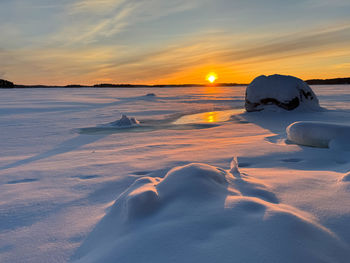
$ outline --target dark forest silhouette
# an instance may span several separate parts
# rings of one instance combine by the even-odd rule
[[[193,87],[193,86],[197,87],[218,86],[245,86],[249,84],[229,83],[202,84],[163,84],[159,85],[125,84],[112,84],[106,83],[96,84],[91,86],[87,85],[72,84],[63,86],[53,85],[55,86],[43,85],[23,85],[15,84],[11,82],[6,80],[0,79],[0,88],[81,88],[85,87],[94,88],[132,88],[147,87],[151,88],[154,87],[158,88],[177,87]],[[327,85],[350,84],[350,77],[348,78],[344,78],[322,79],[317,79],[305,80],[310,85]]]

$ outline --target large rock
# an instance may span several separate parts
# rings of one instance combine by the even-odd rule
[[[269,108],[279,108],[290,111],[299,107],[300,108],[311,110],[315,110],[320,108],[318,100],[315,94],[309,86],[302,80],[292,76],[276,75],[267,76],[263,75],[254,79],[249,85],[246,90],[245,107],[248,112],[259,111]]]
[[[0,88],[14,88],[14,84],[11,82],[6,80],[0,79]]]

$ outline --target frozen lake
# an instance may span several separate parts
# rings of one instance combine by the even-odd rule
[[[350,124],[350,85],[333,86],[312,86],[325,112],[309,113],[264,114],[260,113],[243,113],[245,87],[140,88],[18,89],[0,91],[0,262],[67,262],[121,193],[138,178],[145,176],[162,177],[173,167],[190,163],[204,163],[229,170],[231,158],[236,157],[241,170],[264,183],[280,202],[305,212],[312,223],[321,225],[339,239],[342,246],[350,250],[350,232],[348,225],[350,218],[350,187],[348,181],[344,179],[350,170],[350,153],[285,144],[285,128],[294,121],[311,120]],[[81,132],[82,128],[93,128],[119,120],[122,114],[135,118],[148,127],[142,129],[119,132]],[[146,96],[152,92],[157,96]]]

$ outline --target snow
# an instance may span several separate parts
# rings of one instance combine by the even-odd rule
[[[286,131],[288,136],[288,140],[297,144],[316,147],[327,147],[341,149],[346,149],[350,150],[350,126],[346,125],[330,123],[318,122],[305,122],[302,121],[293,123],[287,127]]]
[[[120,120],[115,121],[103,126],[111,127],[124,128],[129,128],[135,126],[137,126],[141,123],[133,117],[128,117],[128,116],[123,114]]]
[[[286,127],[295,122],[317,122],[350,125],[350,86],[311,86],[318,97],[322,111],[271,111],[243,112],[245,87],[98,89],[37,89],[3,90],[0,99],[0,262],[107,262],[117,258],[115,262],[155,262],[233,262],[348,262],[350,247],[350,230],[348,226],[350,218],[350,151],[341,148],[334,139],[328,148],[308,147],[288,142]],[[79,129],[86,127],[100,128],[101,123],[110,123],[122,117],[121,113],[140,121],[140,125],[132,129],[102,128],[114,132],[80,133]],[[144,99],[147,93],[156,93],[156,98]],[[182,118],[186,118],[186,124],[173,124]],[[144,129],[148,125],[153,129]]]
[[[347,174],[343,176],[345,177],[342,177],[342,181],[346,182],[350,182],[350,173]]]
[[[235,175],[227,171],[205,164],[194,163],[172,169],[162,178],[143,177],[137,180],[122,194],[117,199],[111,209],[79,249],[76,257],[80,259],[72,262],[211,262],[232,262],[233,258],[240,262],[261,262],[264,258],[271,262],[319,262],[326,259],[331,262],[344,262],[350,255],[345,245],[328,229],[322,226],[309,214],[280,203],[268,187],[247,175],[241,175],[236,167],[233,168]],[[317,254],[314,250],[317,245]]]
[[[292,76],[276,75],[267,76],[263,75],[256,78],[250,83],[246,90],[246,100],[245,107],[248,112],[270,109],[274,110],[278,109],[291,110],[297,109],[308,110],[319,110],[319,103],[315,94],[309,86],[305,82],[298,78]]]

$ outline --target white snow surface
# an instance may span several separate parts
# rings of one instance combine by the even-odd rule
[[[246,87],[191,88],[81,89],[26,89],[0,90],[0,262],[109,262],[148,262],[144,258],[156,262],[233,262],[307,262],[348,262],[350,247],[350,153],[332,144],[327,148],[308,147],[287,143],[286,127],[295,122],[320,122],[350,125],[350,86],[312,86],[324,111],[312,112],[297,111],[236,113],[229,120],[218,115],[229,110],[243,108]],[[96,127],[104,123],[110,123],[122,117],[120,112],[156,127],[160,121],[164,128],[141,132],[136,129],[115,129],[123,132],[94,134],[78,134],[79,128]],[[165,129],[164,120],[172,122],[184,115],[202,113],[200,121],[217,122],[215,126],[199,129]],[[157,93],[155,98],[145,99],[144,94]],[[230,163],[234,156],[239,166]]]
[[[350,256],[348,249],[330,230],[322,226],[310,215],[293,207],[281,204],[273,193],[262,183],[245,175],[241,175],[234,163],[233,173],[205,164],[192,164],[172,169],[162,178],[143,177],[135,181],[116,201],[109,212],[101,221],[76,254],[80,259],[74,262],[189,262],[261,262],[320,262],[324,261],[335,262],[345,262]]]
[[[350,150],[350,126],[346,125],[330,123],[318,122],[310,122],[301,121],[293,123],[287,127],[286,131],[288,140],[295,143],[302,145],[317,147],[324,147],[322,148],[331,147],[335,147],[339,149]]]
[[[309,86],[302,80],[296,77],[276,74],[268,76],[262,75],[256,78],[251,82],[247,88],[246,93],[246,99],[253,103],[258,103],[260,104],[261,100],[269,98],[275,99],[283,103],[287,103],[294,99],[294,98],[298,98],[300,103],[297,108],[300,110],[320,110],[319,102],[315,94]],[[255,110],[262,110],[266,109],[271,110],[280,110],[281,108],[274,105],[261,105],[257,106]],[[309,93],[314,99],[307,99],[300,94],[304,94]]]

